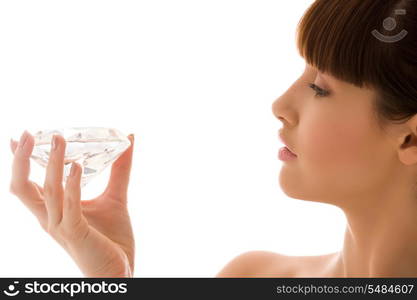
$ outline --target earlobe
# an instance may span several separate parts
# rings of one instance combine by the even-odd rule
[[[409,165],[417,164],[417,148],[413,146],[403,150],[400,150],[399,154],[399,158],[404,164]]]

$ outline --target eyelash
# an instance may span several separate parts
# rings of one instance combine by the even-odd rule
[[[329,95],[330,94],[329,91],[323,89],[319,87],[313,83],[309,83],[309,87],[313,89],[315,92],[316,90],[316,95],[314,96],[319,97],[325,97]]]

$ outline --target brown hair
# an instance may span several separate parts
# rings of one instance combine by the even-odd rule
[[[350,83],[358,87],[365,87],[375,89],[377,96],[374,103],[375,111],[379,125],[383,128],[387,121],[402,123],[408,121],[417,111],[417,0],[316,0],[306,11],[298,24],[297,31],[297,45],[300,55],[311,65],[323,72],[328,73],[336,78]],[[398,34],[403,34],[401,39],[389,42],[389,38]]]

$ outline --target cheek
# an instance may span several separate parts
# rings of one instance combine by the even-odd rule
[[[301,152],[305,152],[303,156],[305,159],[305,163],[322,167],[331,168],[339,168],[358,163],[360,159],[360,153],[366,138],[361,133],[361,131],[355,128],[336,123],[329,124],[329,122],[318,123],[305,129],[303,133],[299,134],[302,136],[302,147]]]
[[[377,180],[375,170],[380,169],[383,159],[378,152],[378,141],[374,135],[371,127],[365,122],[361,123],[359,119],[351,118],[356,121],[351,123],[335,120],[332,122],[317,122],[307,128],[300,128],[300,164],[301,169],[305,183],[311,187],[320,188],[324,188],[330,191],[347,194],[368,188]]]

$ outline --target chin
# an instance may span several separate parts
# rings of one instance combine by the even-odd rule
[[[324,203],[338,206],[334,202],[334,197],[329,198],[328,189],[322,189],[323,193],[317,194],[317,188],[313,188],[315,189],[311,191],[311,187],[306,187],[301,184],[300,181],[292,180],[287,176],[281,173],[279,177],[279,184],[280,188],[285,195],[293,199],[307,201],[311,202]]]
[[[305,193],[304,193],[302,188],[300,185],[300,183],[295,180],[290,179],[289,176],[286,176],[285,172],[281,172],[279,178],[279,184],[280,188],[285,195],[289,197],[294,199],[305,200]]]

